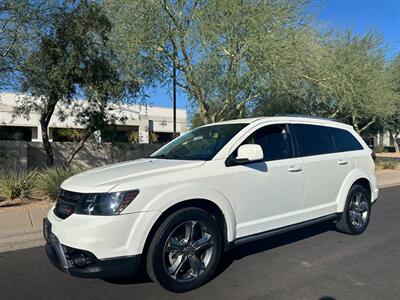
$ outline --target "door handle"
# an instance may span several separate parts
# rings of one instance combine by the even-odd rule
[[[289,167],[288,170],[290,172],[298,172],[302,171],[302,167],[298,165],[293,165]]]
[[[340,159],[339,161],[338,159],[338,164],[341,165],[347,165],[348,163],[349,162],[345,159]]]

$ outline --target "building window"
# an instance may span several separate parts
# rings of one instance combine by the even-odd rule
[[[53,142],[79,142],[83,136],[84,132],[85,131],[80,129],[66,128],[51,128],[52,138]]]
[[[116,125],[114,126],[110,125],[110,127],[101,131],[101,138],[102,142],[125,143],[138,143],[139,139],[138,126],[130,126]]]
[[[8,126],[0,126],[0,140],[4,140],[25,141],[31,141],[32,139],[32,127],[28,127]]]
[[[166,143],[170,142],[173,138],[173,133],[167,132],[154,132],[155,135],[156,133],[157,139],[157,143]],[[177,137],[181,134],[177,133],[176,136]]]

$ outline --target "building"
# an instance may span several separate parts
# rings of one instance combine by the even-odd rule
[[[127,120],[123,123],[116,123],[112,131],[112,139],[115,141],[132,141],[132,136],[136,136],[137,143],[148,143],[152,140],[157,139],[157,142],[166,142],[172,139],[173,129],[173,108],[156,107],[140,105],[123,105],[110,112],[120,116],[125,116]],[[12,93],[0,93],[0,140],[17,140],[42,142],[42,132],[39,120],[40,115],[36,112],[31,112],[28,118],[21,117],[13,118],[13,110],[19,98],[27,95]],[[50,122],[48,130],[50,141],[69,141],[61,132],[66,129],[78,132],[84,129],[81,125],[76,124],[74,116],[69,117],[64,121],[60,121],[57,116],[62,107],[57,107]],[[176,130],[178,135],[186,131],[186,110],[182,109],[177,109],[177,119]],[[96,133],[96,138],[105,142],[110,141],[111,137],[107,132]],[[81,105],[85,105],[84,100]]]
[[[390,152],[395,151],[395,144],[396,142],[399,146],[400,144],[400,135],[395,136],[391,136],[388,131],[380,133],[379,134],[378,132],[374,138],[374,146],[378,146],[377,145],[381,146]]]

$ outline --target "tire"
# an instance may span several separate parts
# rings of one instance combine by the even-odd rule
[[[370,218],[371,212],[371,198],[369,193],[363,186],[355,184],[351,188],[348,194],[345,205],[344,210],[339,220],[336,225],[337,230],[344,233],[354,235],[360,234],[364,232],[368,226]]]
[[[154,282],[157,282],[166,289],[175,292],[185,292],[196,288],[207,282],[213,275],[219,263],[222,251],[223,242],[220,227],[214,218],[204,210],[197,208],[184,208],[173,213],[165,219],[155,233],[148,249],[146,264],[146,269],[149,276]]]

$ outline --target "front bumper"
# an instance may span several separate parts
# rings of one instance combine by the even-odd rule
[[[147,238],[152,226],[159,215],[159,211],[149,211],[126,214],[122,214],[115,216],[93,216],[74,214],[64,219],[57,217],[53,208],[48,211],[47,217],[52,226],[51,231],[58,239],[60,243],[69,247],[77,249],[81,249],[92,253],[98,258],[102,260],[112,257],[125,257],[141,254]]]
[[[104,259],[99,259],[94,255],[87,251],[72,248],[61,244],[57,237],[51,230],[52,225],[46,217],[43,221],[43,234],[46,240],[45,250],[48,257],[52,264],[62,271],[76,277],[97,278],[126,277],[124,276],[138,276],[141,272],[141,255],[137,255]]]

